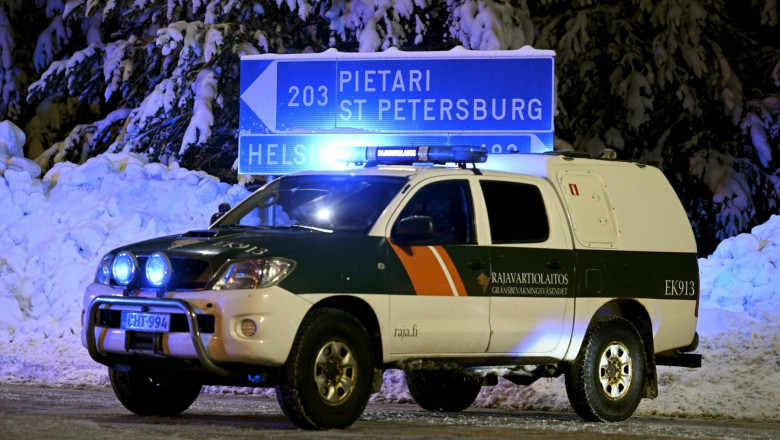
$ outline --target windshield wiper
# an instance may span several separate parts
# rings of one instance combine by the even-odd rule
[[[312,231],[320,232],[325,233],[333,233],[334,231],[330,229],[322,228],[308,225],[298,224],[291,224],[289,225],[285,225],[265,226],[264,228],[272,229],[277,230],[292,230],[296,229]]]
[[[235,224],[225,225],[218,226],[212,229],[223,230],[239,230],[243,231],[248,230],[262,230],[277,229],[277,227],[257,225],[258,226]],[[286,229],[288,227],[282,227]]]
[[[331,229],[322,228],[308,225],[297,224],[288,225],[290,229],[300,229],[320,232],[325,233],[331,233],[335,232]]]

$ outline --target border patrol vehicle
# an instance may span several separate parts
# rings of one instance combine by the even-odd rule
[[[544,377],[565,375],[566,391],[575,412],[588,421],[619,421],[630,417],[642,398],[658,395],[657,365],[700,366],[701,356],[696,354],[699,286],[695,241],[686,215],[672,188],[658,169],[643,164],[582,158],[571,154],[518,154],[487,157],[484,147],[376,147],[362,150],[355,160],[367,166],[346,171],[302,172],[272,180],[232,209],[226,208],[209,229],[149,240],[115,249],[105,256],[85,294],[82,343],[97,362],[107,365],[112,388],[122,405],[140,415],[175,415],[189,408],[205,384],[274,387],[282,410],[298,426],[312,429],[345,428],[360,416],[371,394],[380,391],[384,369],[403,369],[412,398],[422,407],[432,411],[461,411],[472,405],[482,386],[496,384],[499,376],[522,386]]]

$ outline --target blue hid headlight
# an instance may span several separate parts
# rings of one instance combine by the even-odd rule
[[[145,274],[148,281],[153,287],[160,287],[165,285],[170,280],[172,271],[170,259],[164,254],[160,252],[155,252],[147,259],[145,267]]]
[[[213,290],[229,290],[263,288],[273,286],[280,282],[291,273],[295,266],[295,261],[282,258],[264,258],[260,259],[252,259],[232,261],[224,265],[212,287]]]
[[[138,264],[136,257],[131,253],[123,250],[114,257],[111,267],[111,271],[116,282],[121,285],[126,286],[134,280]]]

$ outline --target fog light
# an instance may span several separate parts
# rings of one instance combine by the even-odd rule
[[[240,330],[242,335],[246,337],[250,337],[256,334],[257,328],[257,324],[253,320],[249,319],[244,319],[241,321]]]

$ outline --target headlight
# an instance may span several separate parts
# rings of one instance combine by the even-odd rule
[[[171,263],[168,257],[164,254],[160,252],[155,252],[147,259],[145,267],[145,274],[148,281],[153,287],[160,287],[165,285],[170,279],[172,270],[171,269]]]
[[[115,256],[111,267],[113,276],[117,283],[121,285],[126,286],[134,280],[138,263],[136,257],[131,253],[126,251],[122,251]]]
[[[95,278],[95,283],[106,285],[110,285],[111,275],[111,270],[113,258],[113,255],[107,253],[102,259],[96,273]]]
[[[242,260],[230,262],[224,266],[212,288],[214,290],[226,290],[249,289],[268,287],[275,285],[282,281],[285,277],[291,273],[295,266],[295,261],[282,258],[267,258],[263,259]]]

